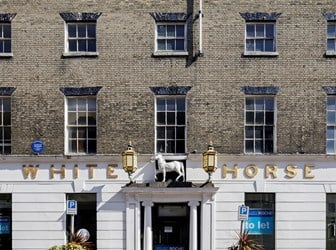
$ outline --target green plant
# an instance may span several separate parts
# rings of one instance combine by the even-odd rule
[[[262,250],[264,249],[263,245],[259,244],[257,240],[251,238],[248,232],[248,231],[245,230],[240,233],[237,233],[238,239],[237,243],[227,249],[230,250]]]

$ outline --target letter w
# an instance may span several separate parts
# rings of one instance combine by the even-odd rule
[[[39,169],[39,165],[34,166],[32,165],[27,165],[29,166],[23,165],[22,168],[23,176],[26,180],[30,175],[31,179],[35,179],[37,175]]]

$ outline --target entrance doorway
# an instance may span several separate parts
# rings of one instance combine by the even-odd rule
[[[82,228],[84,228],[88,230],[90,234],[90,237],[88,241],[94,243],[94,250],[96,249],[97,237],[96,233],[97,229],[96,220],[97,222],[96,203],[96,193],[73,193],[65,195],[67,200],[76,200],[78,208],[77,209],[77,214],[75,217],[75,222],[74,224],[75,232]],[[66,221],[68,232],[70,232],[71,224],[71,220],[70,215],[67,215],[67,219]],[[68,240],[70,239],[70,235],[68,235]]]
[[[153,219],[152,223],[153,235],[153,250],[189,250],[189,207],[187,203],[166,203],[164,204],[156,203],[153,208]]]

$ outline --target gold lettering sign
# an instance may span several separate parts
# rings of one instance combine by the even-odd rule
[[[312,168],[316,167],[315,166],[310,164],[306,164],[304,167],[304,178],[309,179],[311,179],[315,177],[316,176],[312,175]]]
[[[23,165],[22,168],[23,175],[26,180],[30,175],[31,179],[35,179],[37,175],[39,169],[39,165],[34,166],[32,165],[27,165],[29,166]]]
[[[66,169],[65,165],[62,165],[61,169],[57,169],[53,166],[55,165],[51,165],[50,170],[50,178],[53,179],[54,179],[55,174],[60,174],[62,179],[64,179],[66,175]]]
[[[97,166],[97,164],[89,164],[85,165],[89,168],[89,178],[92,179],[94,178],[94,170]]]
[[[277,171],[278,167],[276,165],[270,164],[266,164],[265,169],[265,178],[267,178],[271,175],[273,179],[276,178],[277,178]]]
[[[286,176],[284,176],[288,178],[292,178],[296,177],[297,173],[297,168],[299,168],[295,165],[291,164],[289,165],[285,168]]]
[[[237,178],[238,172],[238,165],[236,164],[234,164],[233,169],[228,168],[226,164],[225,165],[224,163],[223,168],[222,174],[223,178],[226,178],[227,173],[232,173],[232,178]]]
[[[107,168],[107,178],[110,179],[115,179],[119,176],[114,174],[113,174],[115,170],[113,169],[115,168],[119,165],[116,164],[109,164]]]
[[[256,165],[252,164],[251,164],[247,166],[244,171],[245,176],[247,176],[249,178],[254,178],[258,173],[258,167]]]

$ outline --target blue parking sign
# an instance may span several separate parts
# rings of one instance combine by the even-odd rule
[[[76,215],[77,213],[77,201],[75,200],[67,200],[67,214],[70,215]]]
[[[249,214],[249,207],[244,205],[242,205],[238,207],[238,220],[248,220]]]

